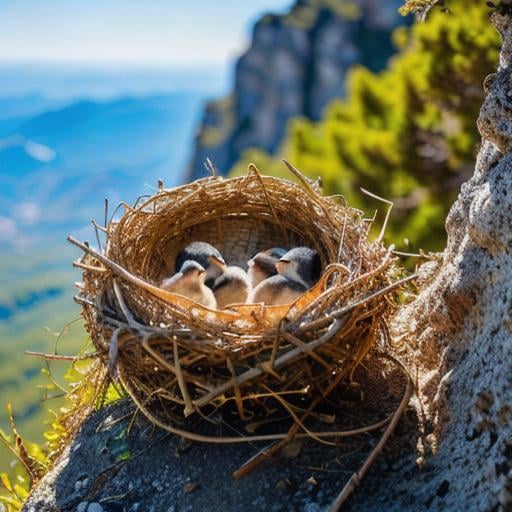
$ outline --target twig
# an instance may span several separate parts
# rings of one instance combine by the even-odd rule
[[[248,420],[249,418],[245,413],[242,395],[239,387],[236,381],[236,370],[234,365],[229,355],[226,359],[226,364],[232,376],[234,383],[234,396],[236,405],[240,416],[242,420]]]
[[[76,361],[90,359],[98,356],[101,352],[89,352],[79,356],[64,355],[44,353],[34,351],[30,351],[26,350],[24,354],[31,356],[41,357],[48,360]]]
[[[122,312],[125,317],[127,321],[129,326],[133,328],[137,328],[142,325],[136,322],[131,312],[125,302],[123,297],[122,292],[118,283],[114,278],[113,283],[114,291],[120,307]],[[146,326],[141,326],[144,327]]]
[[[363,193],[388,205],[389,207],[386,213],[385,219],[378,237],[375,241],[379,243],[382,241],[387,225],[394,203],[375,194],[370,192],[364,188],[360,187],[360,189]]]
[[[176,371],[175,373],[178,383],[185,405],[184,412],[184,416],[187,417],[191,415],[195,410],[193,403],[191,400],[185,380],[183,374],[181,370],[181,366],[179,357],[178,346],[175,339],[173,341],[173,354]]]
[[[139,411],[153,424],[166,431],[183,437],[190,440],[205,443],[218,444],[246,443],[281,440],[287,438],[288,434],[272,434],[240,437],[228,436],[221,436],[215,437],[198,434],[177,428],[160,420],[152,414],[148,410],[137,396],[132,391],[121,375],[120,379],[127,393],[136,405]],[[317,437],[326,438],[348,437],[373,431],[378,429],[387,424],[392,419],[392,415],[374,424],[356,429],[345,431],[337,431],[313,432]],[[309,438],[310,434],[299,434],[294,435],[297,438]]]
[[[398,422],[408,404],[413,392],[413,385],[409,373],[403,364],[397,359],[388,355],[388,357],[392,359],[402,367],[407,379],[407,384],[401,402],[393,415],[389,424],[375,448],[371,452],[358,472],[354,473],[344,487],[336,499],[331,508],[331,512],[337,512],[360,483],[371,467],[382,450],[388,439],[395,429]]]
[[[253,471],[289,443],[293,438],[298,430],[299,426],[295,423],[284,437],[280,441],[273,444],[257,453],[247,461],[239,468],[233,472],[233,476],[237,481],[243,478]]]
[[[331,370],[331,366],[319,355],[300,339],[290,333],[284,332],[283,331],[282,336],[295,346],[301,349],[304,354],[308,355],[315,360],[325,368],[328,370]]]
[[[109,203],[108,198],[105,198],[104,201],[104,224],[105,232],[109,232],[107,231],[108,225],[108,215]]]
[[[329,446],[334,446],[334,443],[323,441],[320,437],[316,436],[314,432],[309,429],[304,425],[304,421],[306,417],[310,414],[313,409],[311,406],[306,410],[303,416],[303,419],[301,420],[290,405],[277,393],[273,393],[273,398],[277,400],[287,411],[298,426],[309,436],[313,439],[322,444],[325,444]],[[262,383],[262,387],[266,388],[269,393],[272,390]],[[320,399],[316,400],[319,401]]]
[[[381,289],[380,289],[358,301],[350,304],[332,312],[328,317],[321,318],[313,321],[308,324],[298,328],[296,333],[299,334],[327,326],[331,322],[333,318],[339,318],[370,301],[388,293],[394,289],[418,277],[417,273],[404,278]]]
[[[272,213],[273,218],[280,228],[283,236],[283,239],[286,245],[284,246],[289,246],[289,236],[288,232],[284,227],[279,217],[271,200],[260,171],[254,163],[250,163],[248,167],[248,171],[254,174],[259,182],[261,186],[267,202],[267,204],[270,209]]]
[[[218,173],[217,169],[215,165],[209,157],[207,157],[204,164],[207,170],[213,178],[217,178],[218,177]]]
[[[151,347],[149,344],[149,336],[146,334],[143,338],[141,345],[148,353],[148,354],[165,368],[170,371],[173,375],[177,375],[177,370],[175,366],[171,364],[155,351]],[[211,391],[212,387],[196,378],[192,375],[189,375],[182,371],[184,373],[185,373],[187,380],[197,386],[206,390],[207,391]]]
[[[316,340],[307,344],[308,349],[313,350],[326,343],[332,339],[344,325],[349,315],[338,318],[326,333]],[[195,406],[202,407],[218,396],[229,390],[235,384],[232,380],[223,384],[194,402]],[[302,348],[296,348],[290,350],[275,360],[272,369],[277,370],[292,362],[303,354]],[[237,377],[236,382],[240,385],[263,374],[266,371],[260,367],[251,368]]]
[[[313,189],[305,176],[287,160],[283,159],[282,161],[285,165],[295,177],[297,177],[306,190],[308,194],[322,210],[326,218],[333,228],[336,229],[336,225],[333,221],[331,216],[323,201],[318,201],[319,194]]]
[[[106,269],[102,267],[99,267],[86,264],[83,263],[78,261],[74,261],[73,264],[74,267],[81,268],[85,270],[88,270],[96,272],[106,272]]]
[[[97,305],[95,303],[88,299],[79,295],[75,295],[73,298],[74,301],[79,304],[85,304],[90,306],[94,308],[97,308]]]

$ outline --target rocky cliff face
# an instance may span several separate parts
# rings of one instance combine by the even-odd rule
[[[344,94],[345,75],[350,66],[360,63],[375,71],[383,68],[393,49],[390,38],[391,30],[404,21],[397,11],[401,0],[344,0],[336,2],[324,0],[298,0],[286,15],[266,15],[255,25],[250,49],[236,62],[234,88],[230,96],[207,104],[197,137],[189,174],[191,180],[205,175],[204,161],[207,157],[211,158],[221,173],[225,174],[239,158],[244,150],[251,147],[262,148],[271,153],[277,149],[284,135],[287,122],[291,117],[304,116],[317,121],[329,101]]]
[[[427,459],[422,471],[416,470],[413,456],[395,462],[393,475],[375,479],[373,491],[379,498],[358,494],[358,502],[365,511],[394,510],[492,511],[512,511],[512,163],[512,25],[510,16],[495,14],[492,19],[504,38],[498,73],[486,77],[485,88],[488,94],[481,109],[477,125],[483,138],[473,176],[463,187],[446,220],[448,244],[438,270],[424,266],[425,287],[417,300],[397,316],[394,323],[395,336],[404,340],[402,351],[412,350],[410,362],[418,376],[418,399],[426,430],[419,440],[418,446]]]

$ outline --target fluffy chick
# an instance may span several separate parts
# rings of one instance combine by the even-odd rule
[[[254,288],[249,295],[247,303],[263,303],[267,305],[276,305],[287,304],[293,302],[297,299],[317,282],[320,276],[321,270],[321,264],[319,256],[317,252],[306,247],[300,247],[290,250],[285,254],[275,263],[278,275],[267,278]]]
[[[212,266],[216,266],[222,273],[214,280],[213,291],[217,301],[217,307],[221,309],[230,304],[245,303],[250,289],[250,283],[246,272],[241,268],[237,266],[227,266],[225,263],[214,256],[210,256],[209,259]]]
[[[319,280],[321,273],[321,262],[318,253],[314,250],[307,247],[297,247],[289,251],[280,258],[276,263],[276,267],[279,274],[302,285],[309,289]]]
[[[275,247],[258,253],[248,261],[248,275],[251,287],[254,288],[262,281],[272,276],[277,274],[276,263],[287,251],[284,249],[279,247]]]
[[[178,253],[175,262],[175,266],[176,272],[180,272],[185,262],[192,260],[200,264],[206,271],[206,277],[205,282],[207,286],[212,287],[215,279],[222,273],[219,267],[211,264],[209,257],[213,256],[218,260],[225,264],[225,261],[222,255],[218,249],[212,245],[205,242],[197,241],[190,244]]]
[[[197,261],[189,260],[183,263],[180,271],[175,274],[171,277],[162,281],[160,287],[165,290],[187,297],[209,308],[216,309],[217,305],[213,291],[205,285],[206,271]]]

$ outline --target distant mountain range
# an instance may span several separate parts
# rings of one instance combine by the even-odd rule
[[[183,180],[183,171],[190,150],[194,127],[197,123],[204,94],[187,92],[138,98],[129,97],[108,101],[78,101],[63,105],[63,100],[51,100],[36,96],[12,100],[0,98],[0,246],[33,246],[47,239],[63,240],[68,231],[77,231],[92,219],[103,216],[102,206],[105,196],[113,203],[123,200],[131,202],[139,195],[152,191],[145,183],[155,187],[158,178],[162,178],[167,186],[175,186]]]
[[[0,61],[0,114],[3,106],[1,98],[8,98],[10,104],[24,102],[26,98],[40,97],[70,102],[80,98],[94,98],[104,100],[110,100],[121,97],[146,97],[151,95],[175,93],[177,91],[191,91],[205,95],[217,94],[227,86],[227,70],[218,65],[206,65],[190,67],[151,67],[140,64],[123,65],[118,63],[102,64],[91,64],[67,62],[26,61],[8,63]]]
[[[113,209],[118,201],[134,202],[138,195],[151,193],[159,177],[170,187],[181,182],[206,91],[122,96],[112,99],[94,97],[94,87],[86,97],[54,94],[61,86],[56,78],[46,89],[48,79],[34,77],[24,82],[23,76],[9,75],[10,81],[2,82],[2,70],[0,65],[0,428],[8,430],[6,405],[11,399],[18,428],[33,440],[42,440],[42,421],[48,417],[47,407],[59,407],[58,403],[40,405],[41,390],[36,386],[50,382],[40,373],[41,359],[24,355],[26,349],[46,352],[54,350],[56,339],[54,332],[65,330],[58,351],[74,354],[86,338],[80,321],[64,329],[67,323],[79,316],[79,309],[72,299],[75,292],[73,282],[80,279],[80,273],[70,266],[77,253],[65,240],[70,232],[81,239],[95,242],[90,220],[94,218],[103,223],[103,200],[108,197]],[[45,87],[32,94],[16,96],[1,93],[17,81],[22,92],[44,81]],[[123,84],[123,76],[118,77],[119,85],[117,89],[112,75],[105,84],[105,77],[98,79],[103,90],[110,93],[135,86]],[[11,457],[0,444],[0,471],[7,470]],[[54,377],[58,379],[67,366],[53,364]],[[202,80],[203,87],[209,87],[210,82]],[[142,91],[143,79],[137,86]]]

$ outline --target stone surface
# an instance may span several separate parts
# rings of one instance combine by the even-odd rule
[[[414,474],[413,457],[397,460],[397,474],[374,480],[373,495],[359,492],[353,501],[368,511],[385,510],[512,511],[512,178],[512,161],[510,129],[512,121],[512,30],[510,18],[494,16],[494,21],[505,37],[498,74],[486,81],[488,95],[482,107],[478,123],[483,138],[473,177],[464,185],[447,218],[448,245],[438,269],[427,272],[423,291],[415,302],[399,314],[393,326],[395,335],[404,337],[403,351],[418,376],[419,398],[427,429],[419,445],[427,460],[421,472]]]
[[[240,480],[233,479],[233,473],[270,443],[209,444],[190,442],[156,429],[140,413],[134,417],[135,407],[129,400],[123,400],[97,411],[86,420],[75,438],[58,460],[53,468],[33,490],[23,510],[27,512],[81,511],[90,512],[92,506],[101,506],[105,512],[217,511],[232,512],[244,510],[293,512],[326,510],[354,469],[358,468],[369,451],[378,441],[379,433],[353,436],[329,446],[309,439],[301,439]],[[386,417],[393,411],[404,388],[405,380],[401,372],[389,365],[386,375],[382,375],[382,359],[365,361],[372,370],[367,372],[360,367],[353,376],[360,385],[354,389],[347,385],[335,393],[342,398],[346,409],[336,408],[336,423],[308,425],[315,430],[346,430],[371,424]],[[232,435],[240,429],[232,424],[220,422],[214,426],[203,422],[199,432],[205,435]],[[399,428],[399,436],[416,429],[416,414],[408,414]],[[391,459],[386,453],[376,466],[380,472],[390,468]],[[415,446],[401,443],[394,448],[410,454]],[[279,431],[287,431],[281,421],[277,426]],[[76,486],[76,481],[86,481],[87,485]]]
[[[362,15],[356,19],[338,3],[321,0],[298,0],[287,15],[266,15],[255,25],[251,46],[236,63],[233,92],[229,97],[210,102],[206,105],[190,168],[190,180],[206,176],[204,162],[208,156],[222,174],[227,173],[240,157],[244,149],[257,147],[273,153],[279,146],[284,135],[290,117],[303,116],[315,120],[319,119],[326,105],[334,98],[343,96],[346,71],[354,64],[359,63],[375,71],[382,69],[387,59],[394,51],[390,37],[392,29],[405,21],[397,12],[402,0],[356,0]]]

